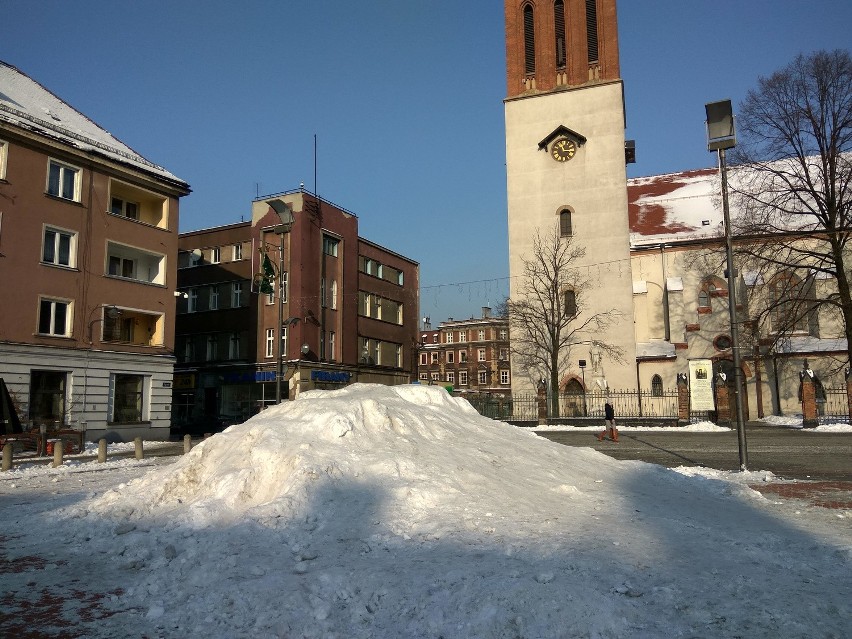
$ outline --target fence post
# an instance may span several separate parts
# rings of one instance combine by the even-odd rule
[[[138,461],[144,458],[143,443],[142,437],[138,437],[134,439],[135,451],[135,457]]]
[[[816,388],[813,379],[814,375],[813,371],[809,368],[807,360],[804,360],[803,369],[800,373],[801,394],[803,421],[803,428],[815,428],[818,424],[818,420],[816,404]]]
[[[678,406],[678,422],[682,424],[688,424],[690,419],[689,414],[689,397],[688,376],[684,373],[677,373],[677,380]]]
[[[547,402],[546,385],[542,379],[537,388],[538,421],[540,425],[546,424],[548,412],[547,409]]]
[[[98,440],[98,463],[105,463],[107,459],[107,441],[104,437]]]
[[[63,443],[62,439],[57,439],[54,443],[54,458],[53,467],[55,468],[61,466],[63,463]]]
[[[732,421],[731,416],[731,412],[729,392],[725,373],[719,372],[716,379],[715,387],[717,416],[717,424],[722,421],[727,422],[729,425]]]
[[[2,471],[6,471],[10,470],[13,466],[13,445],[11,442],[7,442],[3,447],[2,452]]]

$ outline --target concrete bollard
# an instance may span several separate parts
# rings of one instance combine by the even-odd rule
[[[184,454],[186,454],[190,452],[192,446],[191,441],[191,435],[188,434],[184,436]]]
[[[13,446],[11,443],[7,443],[3,446],[2,453],[2,471],[6,471],[10,470],[13,466]]]
[[[53,467],[55,468],[61,466],[63,463],[63,443],[61,438],[54,443],[54,450],[53,448],[54,456]]]
[[[135,457],[137,460],[141,460],[144,458],[143,441],[141,437],[137,437],[134,441],[135,447]]]
[[[104,437],[98,440],[98,463],[105,463],[107,459],[107,441]]]

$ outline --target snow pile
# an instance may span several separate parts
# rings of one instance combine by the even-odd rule
[[[100,494],[92,484],[87,498],[69,496],[59,519],[54,513],[6,522],[22,556],[46,552],[41,539],[63,539],[53,570],[9,576],[9,590],[26,593],[34,586],[54,597],[82,600],[80,574],[89,590],[109,595],[99,599],[99,618],[74,616],[85,637],[135,636],[417,638],[742,636],[761,637],[849,636],[850,567],[852,547],[848,512],[816,532],[740,482],[686,474],[639,462],[619,462],[588,448],[569,448],[478,415],[468,404],[437,387],[355,385],[336,392],[313,391],[209,439],[175,463],[154,468],[139,478]],[[35,524],[41,535],[25,534]]]

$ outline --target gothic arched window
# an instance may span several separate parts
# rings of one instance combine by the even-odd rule
[[[659,397],[663,395],[663,385],[661,376],[657,374],[652,376],[651,385],[652,396]]]
[[[559,225],[560,237],[569,237],[573,235],[572,224],[572,215],[570,209],[562,209],[559,214]]]
[[[523,8],[524,37],[525,74],[535,74],[535,49],[534,26],[534,16],[532,6],[528,4]]]

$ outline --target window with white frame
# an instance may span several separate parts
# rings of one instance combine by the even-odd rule
[[[242,356],[241,350],[242,348],[242,338],[240,332],[235,332],[230,335],[229,346],[229,359],[240,359]]]
[[[467,351],[465,350],[460,350],[459,353],[459,362],[462,363],[466,363],[467,361]]]
[[[206,361],[215,361],[218,357],[218,341],[216,335],[207,335]]]
[[[0,180],[5,180],[6,176],[6,171],[8,159],[8,143],[0,139]]]
[[[499,351],[499,360],[503,361],[507,361],[508,359],[508,349],[506,348],[500,348]]]
[[[446,381],[450,383],[454,383],[455,381],[455,372],[453,371],[448,371],[446,374]]]
[[[487,372],[485,371],[479,371],[478,374],[478,384],[481,385],[486,385],[487,383]]]
[[[220,247],[213,247],[211,250],[211,263],[216,264],[220,263],[221,259],[221,251]]]
[[[274,328],[267,328],[265,335],[265,357],[269,358],[275,356],[274,349],[275,337],[274,332]]]
[[[454,335],[453,331],[449,331],[445,334],[446,338],[445,336],[446,343],[451,344],[453,343]]]
[[[504,369],[500,371],[500,381],[501,385],[508,385],[510,382],[509,370]]]
[[[464,386],[468,385],[468,372],[466,371],[459,371],[458,374],[459,381],[459,385]]]
[[[338,284],[336,279],[332,279],[331,283],[330,296],[330,305],[332,309],[337,309],[338,305],[337,301],[338,295]]]
[[[49,160],[47,192],[49,195],[78,202],[80,201],[81,172],[79,168],[51,159]]]
[[[446,354],[446,362],[449,363],[454,363],[454,352],[452,351],[447,351]]]
[[[435,364],[439,362],[439,354],[436,352],[432,352],[431,355],[431,364]]]
[[[438,339],[439,337],[437,333],[436,333],[434,334],[433,335],[433,343],[438,343]]]
[[[328,347],[328,358],[332,361],[336,360],[336,334],[333,330],[329,332]]]
[[[187,303],[187,313],[193,313],[198,311],[198,290],[195,288],[190,288],[187,293],[188,294]]]
[[[428,381],[429,375],[428,377],[428,373],[424,372],[423,372],[419,374],[419,379],[424,381]]]
[[[481,348],[477,350],[477,355],[479,363],[480,362],[482,362],[486,361],[486,350],[485,348]]]
[[[423,365],[427,365],[428,363],[428,354],[429,353],[424,352],[420,353],[420,364]]]
[[[338,257],[338,255],[340,240],[327,235],[323,235],[323,253],[330,256],[334,257]]]
[[[43,298],[40,300],[38,334],[57,336],[70,336],[71,302],[64,300],[49,299]]]
[[[237,261],[242,260],[242,251],[243,247],[241,243],[233,244],[232,251],[232,261]]]
[[[467,341],[467,331],[465,330],[463,331],[459,331],[459,342],[462,343]]]
[[[432,382],[433,381],[440,381],[440,373],[438,372],[433,372],[430,374]]]
[[[232,282],[231,301],[231,308],[237,308],[242,306],[243,282]]]
[[[480,341],[484,341],[485,339],[485,330],[479,330],[478,333],[478,340]]]
[[[77,234],[73,232],[50,227],[46,227],[44,231],[42,261],[47,264],[70,267],[76,267],[76,244]]]
[[[508,333],[507,329],[500,329],[499,334],[499,339],[502,340],[507,340],[508,338]]]
[[[218,285],[210,285],[209,294],[209,310],[218,310],[219,306],[219,289]]]

